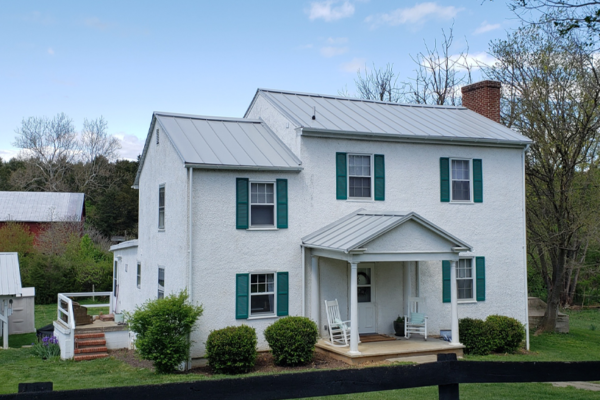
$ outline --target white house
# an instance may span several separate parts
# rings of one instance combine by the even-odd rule
[[[527,325],[524,166],[524,154],[531,140],[499,124],[500,85],[487,80],[462,89],[465,107],[406,105],[303,93],[258,89],[243,119],[154,112],[135,183],[140,192],[139,239],[114,246],[116,311],[131,311],[142,302],[187,288],[194,303],[203,304],[204,312],[193,335],[192,358],[203,357],[208,332],[231,325],[246,324],[256,328],[261,350],[267,347],[262,331],[282,315],[303,315],[315,320],[323,337],[327,336],[324,300],[338,299],[342,318],[352,321],[350,353],[358,353],[358,333],[393,333],[392,321],[407,311],[409,297],[423,297],[431,335],[452,328],[452,341],[459,342],[458,317],[484,318],[491,314],[508,315]]]

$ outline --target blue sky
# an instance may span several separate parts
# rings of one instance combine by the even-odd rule
[[[345,85],[352,94],[357,69],[391,63],[402,79],[413,75],[414,65],[409,56],[424,50],[424,40],[430,44],[454,23],[455,53],[462,51],[468,42],[470,55],[481,60],[490,60],[486,54],[490,40],[504,37],[519,24],[504,1],[465,0],[461,1],[381,1],[374,0],[277,1],[105,1],[99,2],[53,1],[3,2],[0,21],[0,157],[6,159],[18,154],[11,144],[23,117],[50,116],[63,112],[73,119],[78,130],[84,120],[104,116],[109,125],[109,133],[122,140],[122,158],[134,158],[141,151],[153,110],[193,114],[242,117],[258,87],[328,94],[337,94]]]

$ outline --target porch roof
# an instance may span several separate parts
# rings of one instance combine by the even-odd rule
[[[412,254],[416,257],[417,252],[422,255],[416,259],[431,259],[431,253],[437,253],[441,257],[453,254],[452,259],[457,258],[459,252],[473,251],[470,245],[414,212],[376,211],[368,211],[360,209],[302,238],[302,242],[305,247],[324,251],[330,254],[335,258],[346,258],[353,255],[360,255],[364,258],[369,255],[386,255],[385,260],[398,259],[406,260]],[[393,238],[391,245],[383,246],[379,243],[372,249],[365,245],[371,243],[375,244],[377,239],[405,224],[413,227],[410,232],[398,232],[399,236]],[[413,248],[410,235],[416,229],[420,230],[420,234],[444,243],[439,245],[428,247]],[[413,224],[406,224],[411,220]],[[423,254],[429,256],[423,258]]]

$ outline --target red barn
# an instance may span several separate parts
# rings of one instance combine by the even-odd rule
[[[84,205],[84,193],[33,192],[22,192],[0,191],[0,228],[5,225],[8,221],[23,223],[29,226],[30,230],[36,237],[44,230],[48,223],[63,221],[76,222],[82,222],[85,216]]]

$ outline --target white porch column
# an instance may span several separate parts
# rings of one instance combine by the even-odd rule
[[[8,301],[5,299],[0,302],[0,306],[3,307],[2,313],[2,318],[0,321],[1,326],[2,324],[3,336],[3,347],[4,349],[8,349],[8,335],[9,337],[8,328]]]
[[[312,256],[311,259],[311,316],[313,320],[316,324],[320,331],[320,318],[319,295],[320,286],[319,283],[319,268],[318,261],[319,261],[317,256]]]
[[[451,271],[450,269],[451,291],[450,289],[451,295],[451,344],[460,344],[459,337],[458,320],[457,297],[456,269],[457,265],[457,261],[450,261]]]
[[[350,288],[351,292],[350,301],[351,305],[350,310],[351,310],[350,321],[351,326],[350,345],[350,350],[347,354],[356,355],[361,354],[358,350],[358,343],[359,339],[358,328],[358,310],[357,287],[357,263],[351,263],[351,283]]]

